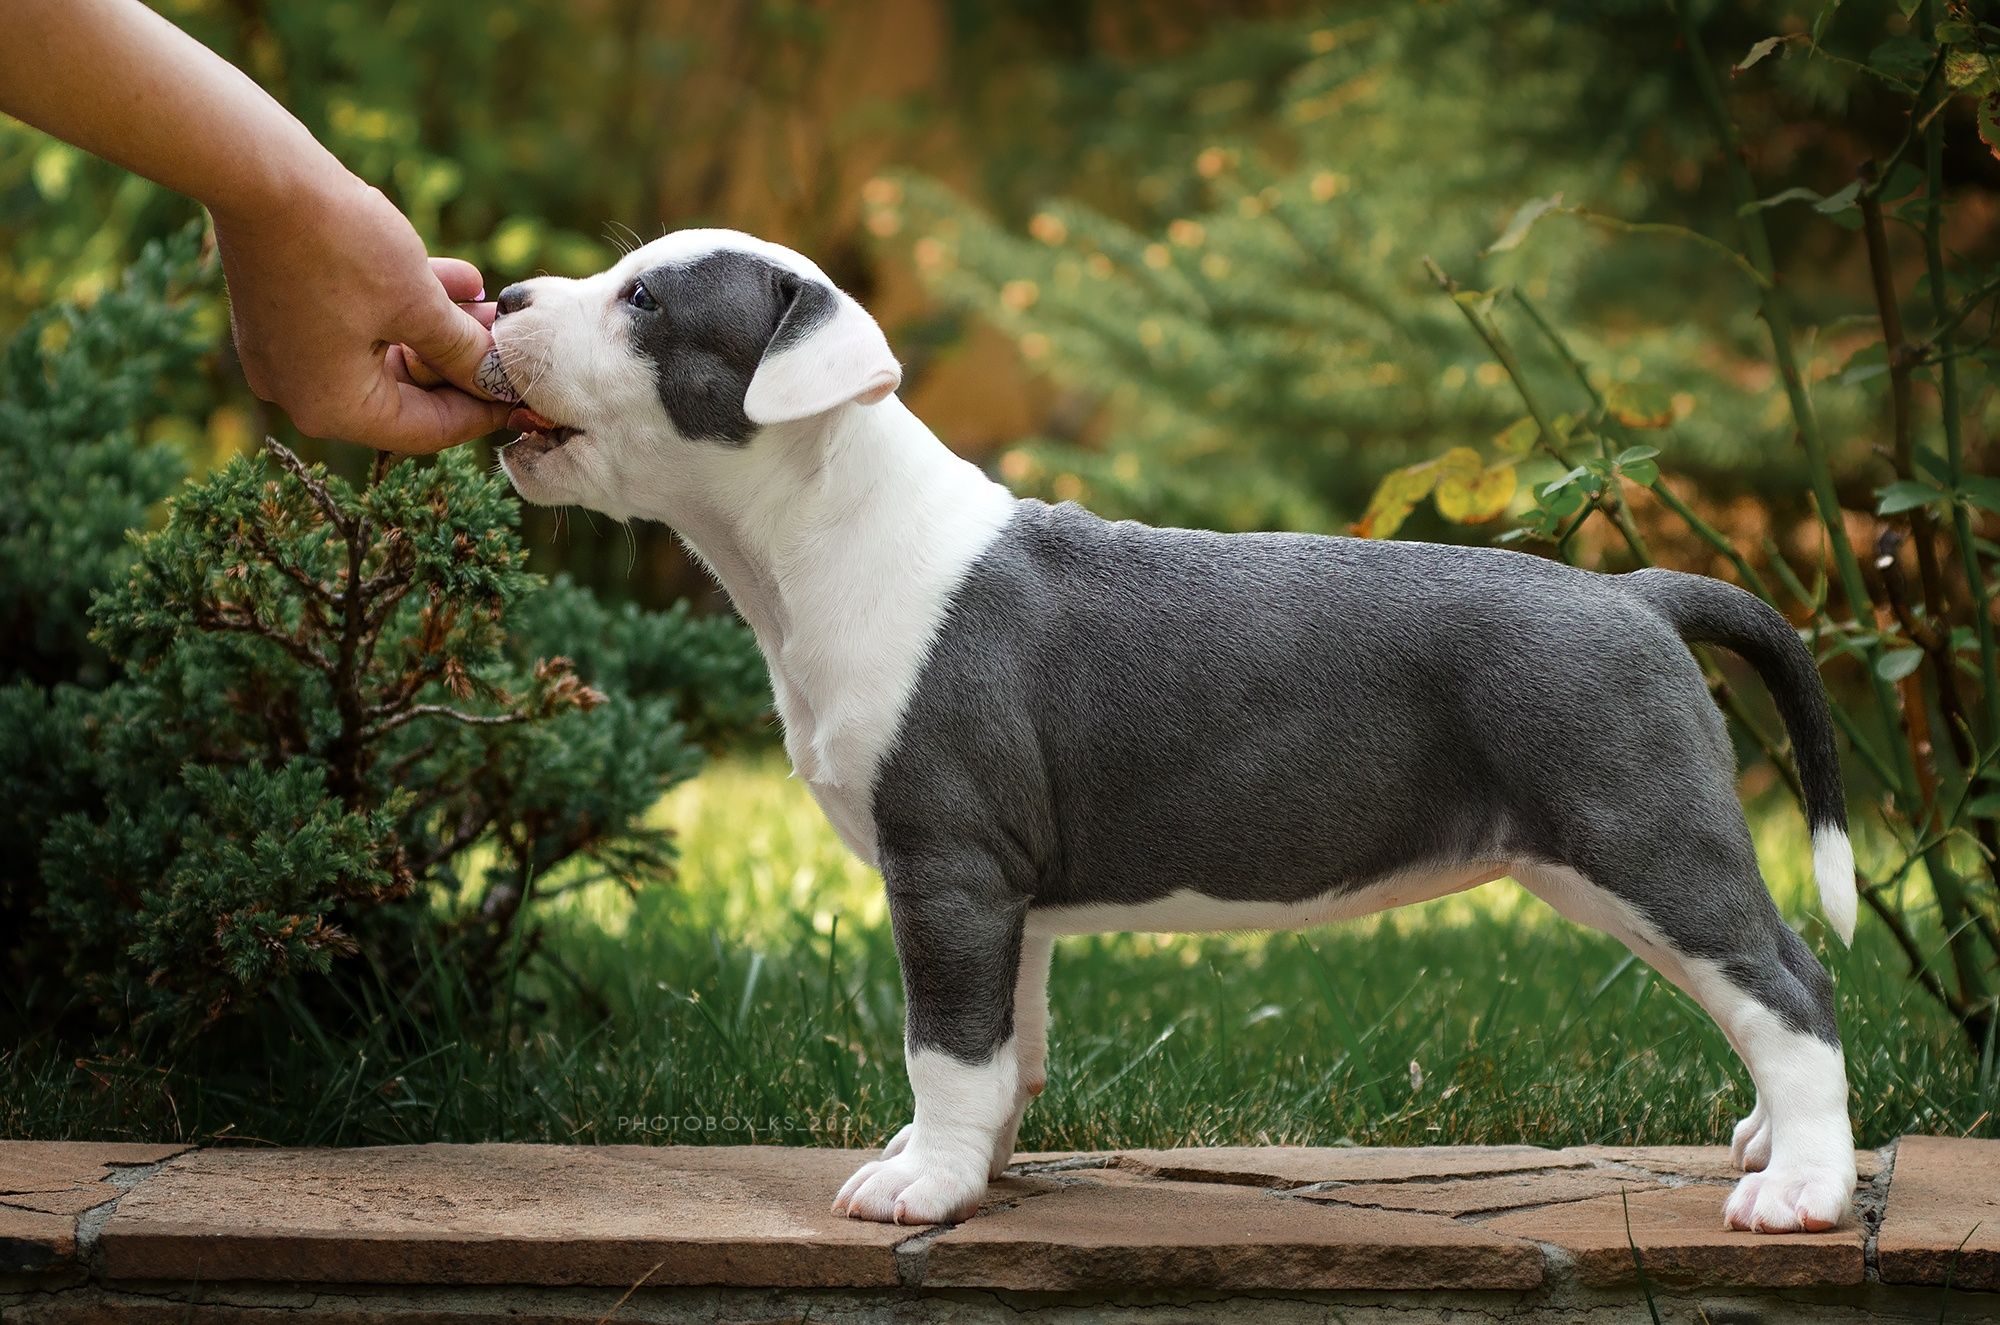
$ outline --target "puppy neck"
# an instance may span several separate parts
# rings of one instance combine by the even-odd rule
[[[815,419],[766,429],[733,458],[732,479],[677,523],[683,537],[719,579],[754,632],[767,660],[790,754],[799,773],[817,784],[866,787],[890,740],[955,589],[1012,515],[1016,502],[1008,491],[952,452],[895,397],[873,406],[847,406]]]

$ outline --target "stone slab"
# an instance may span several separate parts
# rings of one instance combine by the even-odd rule
[[[1751,1235],[1721,1228],[1722,1185],[1736,1176],[1722,1147],[1220,1148],[1022,1156],[1042,1170],[1001,1180],[978,1219],[952,1229],[897,1228],[836,1217],[827,1204],[846,1175],[877,1152],[755,1147],[418,1146],[383,1149],[180,1153],[181,1147],[0,1141],[0,1279],[77,1272],[77,1216],[115,1199],[91,1265],[115,1286],[142,1279],[286,1291],[289,1284],[374,1285],[369,1291],[620,1291],[642,1281],[661,1290],[981,1289],[1030,1292],[1517,1291],[1549,1283],[1619,1294],[1636,1282],[1622,1192],[1648,1280],[1665,1290],[1799,1291],[1833,1300],[1864,1279],[1862,1226],[1819,1234]],[[2000,1141],[1912,1137],[1900,1142],[1877,1245],[1882,1292],[1934,1292],[1946,1279],[1971,1294],[2000,1291]],[[121,1165],[160,1165],[141,1181],[107,1182]],[[1857,1155],[1864,1180],[1880,1169],[1877,1154]]]
[[[1954,1288],[2000,1292],[2000,1141],[1912,1136],[1898,1142],[1887,1204],[1877,1240],[1879,1274],[1885,1283],[1944,1284],[1948,1275]]]
[[[35,1273],[60,1267],[76,1255],[75,1220],[80,1214],[119,1198],[120,1189],[104,1183],[115,1167],[154,1164],[177,1154],[186,1147],[114,1142],[39,1142],[0,1140],[0,1273]]]
[[[13,1208],[74,1217],[119,1198],[121,1191],[117,1187],[99,1183],[60,1190],[16,1193],[0,1193],[0,1208]]]
[[[1490,1230],[1555,1246],[1574,1258],[1574,1273],[1584,1284],[1599,1287],[1637,1283],[1632,1246],[1637,1245],[1649,1281],[1677,1286],[1788,1287],[1856,1285],[1864,1280],[1863,1230],[1854,1219],[1837,1229],[1819,1233],[1757,1234],[1724,1229],[1721,1213],[1725,1194],[1719,1187],[1698,1184],[1654,1189],[1504,1215],[1483,1225]]]
[[[926,1288],[976,1288],[1023,1291],[1117,1290],[1532,1289],[1543,1282],[1543,1257],[1529,1243],[1437,1216],[1314,1204],[1229,1182],[1106,1182],[1079,1175],[1051,1191],[944,1231],[925,1247],[921,1283]]]
[[[1697,1181],[1733,1183],[1743,1175],[1732,1162],[1729,1148],[1725,1146],[1662,1145],[1633,1147],[1589,1146],[1568,1148],[1559,1153],[1599,1162],[1611,1162],[1644,1169],[1651,1172]],[[1856,1150],[1857,1177],[1864,1183],[1879,1175],[1882,1162],[1877,1151]]]
[[[99,1235],[105,1273],[112,1279],[222,1280],[392,1284],[745,1285],[776,1287],[872,1287],[897,1283],[895,1246],[917,1230],[845,1219],[830,1212],[831,1198],[851,1171],[879,1152],[762,1147],[568,1147],[533,1145],[427,1145],[343,1150],[203,1151],[173,1161],[124,1198]]]
[[[1648,1190],[1659,1186],[1653,1179],[1606,1169],[1593,1168],[1509,1174],[1475,1178],[1351,1184],[1297,1193],[1301,1199],[1364,1207],[1455,1216],[1488,1213],[1584,1200],[1618,1193],[1622,1190]]]
[[[1534,1146],[1364,1147],[1224,1147],[1127,1151],[1117,1154],[1118,1166],[1163,1179],[1288,1188],[1330,1181],[1385,1182],[1456,1176],[1473,1176],[1548,1169],[1588,1167],[1589,1160]]]
[[[60,1267],[73,1259],[76,1249],[74,1217],[0,1205],[0,1276],[15,1274],[32,1274]]]

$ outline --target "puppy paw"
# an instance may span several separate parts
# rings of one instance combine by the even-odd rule
[[[866,1164],[848,1179],[833,1202],[833,1211],[853,1218],[899,1224],[956,1223],[974,1214],[986,1189],[986,1175],[975,1167],[970,1173],[958,1166],[926,1161],[906,1147],[893,1156]]]
[[[1740,1180],[1724,1206],[1725,1227],[1746,1231],[1767,1233],[1828,1230],[1843,1222],[1849,1211],[1856,1180],[1850,1165],[1844,1173],[1833,1167],[1789,1169],[1781,1167],[1749,1174]]]
[[[1740,1121],[1735,1127],[1731,1144],[1731,1156],[1734,1166],[1741,1171],[1756,1172],[1765,1169],[1769,1164],[1772,1138],[1768,1118],[1760,1101],[1751,1114]]]
[[[883,1149],[880,1158],[884,1160],[891,1159],[902,1153],[907,1146],[914,1132],[915,1123],[904,1125],[891,1139]]]

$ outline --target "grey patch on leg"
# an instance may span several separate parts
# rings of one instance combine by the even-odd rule
[[[911,855],[892,850],[884,853],[882,867],[889,898],[892,926],[906,993],[906,1044],[913,1049],[938,1049],[970,1067],[987,1063],[1014,1032],[1014,996],[1023,938],[1024,903],[1007,892],[992,864],[975,854]]]

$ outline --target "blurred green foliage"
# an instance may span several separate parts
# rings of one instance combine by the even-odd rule
[[[1784,443],[1785,407],[1743,273],[1711,246],[1664,226],[1730,234],[1735,211],[1703,124],[1669,9],[1652,3],[1582,8],[1484,0],[1409,6],[1363,2],[1220,31],[1182,57],[1101,68],[1061,120],[1078,126],[1080,178],[1024,213],[922,175],[906,175],[872,199],[872,228],[892,234],[940,298],[995,320],[1072,401],[1001,463],[1015,487],[1145,519],[1228,528],[1344,528],[1359,517],[1385,471],[1458,447],[1484,451],[1521,413],[1506,374],[1437,292],[1426,258],[1468,285],[1509,284],[1564,326],[1604,392],[1647,391],[1665,403],[1677,469],[1717,496],[1750,491],[1790,520],[1805,517],[1803,457]],[[1861,63],[1876,40],[1906,24],[1885,2],[1827,10],[1821,59],[1770,57],[1741,82],[1751,152],[1833,193],[1868,150],[1894,142],[1905,122],[1894,84]],[[1865,284],[1857,236],[1830,235],[1798,206],[1768,218],[1794,261],[1786,278],[1821,330],[1807,368],[1843,480],[1858,488],[1883,385],[1836,375],[1857,343],[1849,301]],[[1742,51],[1788,21],[1778,6],[1723,6],[1714,17],[1717,47]],[[1496,244],[1511,214],[1532,197],[1552,202],[1543,242]],[[1520,353],[1531,376],[1567,380],[1568,365],[1540,338],[1524,337]],[[1986,193],[1997,173],[1972,152],[1953,180],[1964,193]],[[1431,536],[1464,538],[1424,509],[1415,528]],[[1521,488],[1568,468],[1537,456]],[[1635,238],[1628,223],[1663,229]]]

